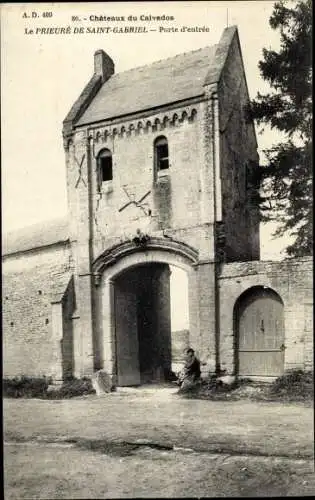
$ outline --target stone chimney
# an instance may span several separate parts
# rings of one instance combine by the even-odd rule
[[[95,75],[99,75],[102,77],[102,81],[104,82],[110,78],[114,73],[115,71],[114,67],[114,63],[110,57],[109,57],[102,49],[98,50],[94,53],[94,73]]]

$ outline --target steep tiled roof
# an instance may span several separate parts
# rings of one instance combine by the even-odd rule
[[[68,218],[61,218],[45,222],[45,223],[36,224],[20,229],[16,231],[7,233],[2,235],[2,256],[24,251],[58,243],[67,241],[68,237]]]
[[[156,62],[146,66],[136,68],[114,75],[105,82],[86,110],[78,121],[76,125],[84,125],[90,123],[155,107],[201,95],[204,93],[204,85],[206,77],[214,61],[217,45],[214,45]]]

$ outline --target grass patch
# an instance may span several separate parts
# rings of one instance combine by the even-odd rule
[[[207,379],[183,391],[179,389],[179,394],[185,398],[198,399],[233,401],[241,399],[250,399],[258,401],[307,402],[313,401],[314,395],[314,387],[313,372],[296,369],[291,369],[271,383],[262,382],[245,378],[237,380],[230,384],[225,384],[214,375],[212,375]]]
[[[47,399],[69,399],[75,397],[83,396],[91,394],[95,394],[95,391],[89,378],[85,377],[81,379],[72,379],[64,382],[60,388],[49,391],[46,396]]]
[[[313,372],[309,371],[305,371],[297,369],[291,369],[293,370],[288,370],[285,374],[277,378],[271,385],[269,391],[271,396],[287,399],[300,400],[307,400],[313,398],[314,394],[314,381]]]
[[[178,393],[186,398],[211,399],[225,399],[225,395],[230,393],[242,383],[236,381],[231,384],[225,384],[215,375],[211,375],[206,379],[202,380],[191,386],[184,389],[180,388]]]
[[[53,388],[51,378],[47,377],[38,377],[40,378],[22,376],[11,379],[3,379],[3,396],[9,398],[28,398],[51,399],[67,399],[96,393],[89,378],[75,379],[75,378],[64,381],[60,387]]]
[[[40,398],[45,397],[49,386],[52,382],[50,378],[42,377],[37,378],[31,377],[22,376],[20,377],[16,377],[12,379],[3,379],[3,396],[11,398]]]

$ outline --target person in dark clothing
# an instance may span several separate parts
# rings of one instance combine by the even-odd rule
[[[191,347],[185,350],[186,358],[185,363],[183,369],[179,376],[179,384],[181,389],[190,387],[200,380],[201,371],[200,368],[200,362],[196,356],[194,351]]]

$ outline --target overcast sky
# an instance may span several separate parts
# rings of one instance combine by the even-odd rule
[[[265,91],[269,87],[261,80],[258,69],[258,62],[262,55],[262,48],[279,47],[279,35],[269,27],[268,21],[275,2],[266,0],[260,1],[149,2],[120,2],[49,4],[2,4],[1,8],[2,150],[2,223],[4,232],[49,219],[65,215],[67,211],[64,156],[62,140],[62,122],[70,108],[93,73],[93,55],[96,49],[104,49],[114,61],[116,72],[217,43],[227,24],[238,26],[250,98],[255,97],[257,91]],[[262,259],[279,258],[284,244],[283,240],[271,240],[269,228],[262,228]],[[86,33],[86,28],[131,26],[144,26],[155,31],[143,34],[122,34],[118,33],[98,34]],[[25,30],[47,27],[71,27],[70,35],[46,34],[25,34]],[[192,32],[159,33],[159,26],[172,28],[191,27],[208,28],[210,31]],[[257,135],[260,151],[278,140],[274,134]],[[97,15],[110,16],[125,16],[126,21],[109,22],[91,21],[88,17]],[[161,22],[139,20],[140,16],[173,16],[175,21]],[[84,27],[85,34],[73,34],[75,27]],[[31,16],[33,11],[37,14],[37,18],[24,18],[24,13]],[[138,17],[138,21],[128,22],[128,15]],[[46,12],[52,12],[52,17],[41,17]],[[72,21],[72,16],[78,16],[82,21]]]

